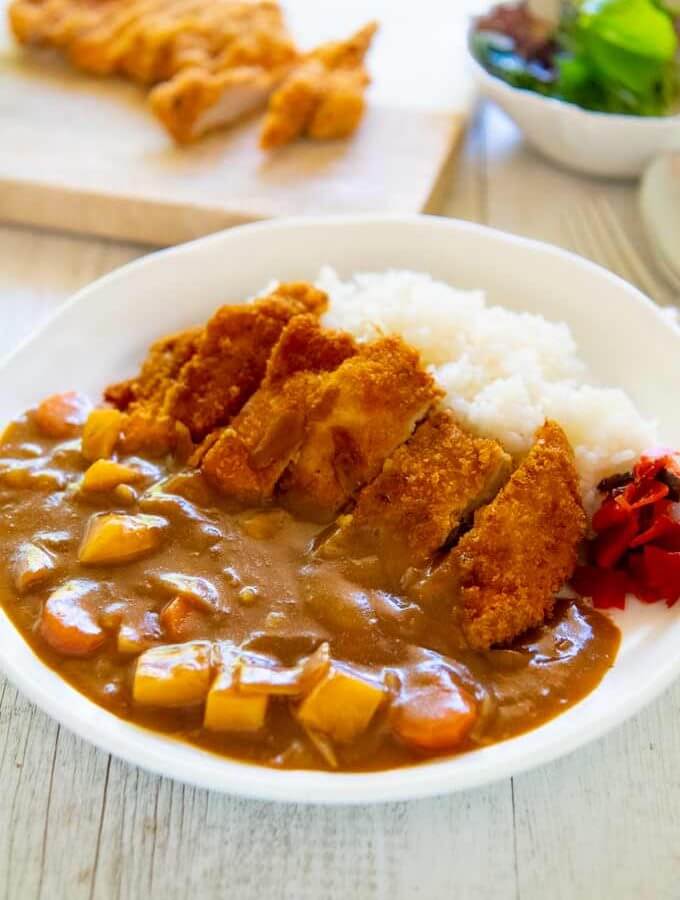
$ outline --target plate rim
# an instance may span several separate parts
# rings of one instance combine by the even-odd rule
[[[634,698],[613,703],[609,711],[584,734],[574,727],[563,739],[522,748],[526,736],[544,731],[551,723],[492,746],[505,748],[502,760],[489,772],[481,764],[457,776],[454,768],[459,760],[480,759],[486,748],[420,765],[376,772],[354,773],[279,770],[225,758],[118,718],[74,689],[36,656],[4,611],[0,609],[0,634],[10,629],[19,657],[29,654],[46,679],[34,683],[11,649],[0,642],[0,669],[32,702],[62,725],[102,750],[141,768],[188,784],[253,799],[314,804],[344,805],[399,801],[441,795],[486,785],[555,760],[599,738],[628,719],[667,689],[680,673],[680,654],[667,656],[657,667]],[[304,216],[251,223],[218,232],[188,243],[152,252],[113,270],[77,291],[0,360],[0,372],[75,305],[86,301],[100,290],[124,280],[138,269],[159,264],[168,256],[177,258],[212,243],[218,245],[243,230],[269,232],[290,228],[398,223],[417,227],[422,224],[451,231],[452,236],[461,231],[482,235],[549,255],[560,257],[611,282],[628,295],[630,301],[642,306],[680,341],[680,330],[645,293],[600,265],[554,245],[463,220],[421,215],[350,214],[339,216]],[[169,743],[189,750],[195,758],[184,762],[162,757],[161,749]],[[197,764],[201,758],[214,760],[225,775],[217,782]],[[55,679],[73,699],[72,704],[55,699],[48,686]],[[556,719],[576,713],[586,697]],[[105,719],[110,727],[95,728]]]

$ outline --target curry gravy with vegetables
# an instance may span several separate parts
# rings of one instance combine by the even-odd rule
[[[522,733],[555,716],[593,690],[615,659],[620,633],[608,618],[579,602],[561,601],[549,623],[503,649],[467,650],[454,627],[451,610],[456,598],[425,591],[415,579],[412,587],[397,592],[382,575],[380,560],[324,559],[316,551],[327,532],[276,507],[243,510],[213,492],[199,471],[180,467],[168,457],[161,461],[131,456],[107,462],[127,470],[95,469],[82,455],[79,429],[64,439],[47,438],[30,413],[9,426],[0,444],[0,601],[8,616],[39,657],[83,694],[119,717],[239,760],[283,768],[337,768],[350,771],[375,770],[421,762],[437,753],[466,751]],[[418,731],[436,706],[465,715],[444,740]],[[172,654],[189,652],[193,655],[185,667],[193,682],[177,682],[177,693],[167,702]],[[128,540],[132,531],[145,539],[111,555],[101,525]],[[232,661],[243,663],[241,688],[235,690]],[[338,704],[337,721],[324,725],[333,703]],[[185,650],[160,653],[165,644]]]

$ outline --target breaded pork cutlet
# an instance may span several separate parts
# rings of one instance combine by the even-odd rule
[[[149,102],[153,112],[177,143],[188,143],[213,130],[224,127],[264,107],[270,94],[281,82],[288,72],[288,64],[271,69],[260,66],[240,66],[213,72],[197,66],[186,68],[170,80],[160,84],[150,92]]]
[[[496,441],[471,437],[458,426],[451,411],[435,412],[418,427],[411,439],[387,459],[380,474],[360,493],[356,506],[351,514],[341,517],[338,531],[321,547],[320,554],[326,558],[338,556],[377,556],[393,587],[399,587],[402,577],[410,570],[422,569],[428,565],[437,551],[441,550],[478,507],[492,499],[510,475],[511,459]]]
[[[379,473],[386,458],[410,436],[415,426],[426,414],[440,394],[432,378],[422,366],[417,352],[395,335],[364,345],[357,353],[324,379],[313,408],[309,414],[306,432],[298,457],[288,468],[281,480],[278,492],[282,504],[294,512],[319,522],[330,521],[355,492]]]
[[[257,505],[270,498],[282,473],[296,454],[304,438],[307,416],[318,392],[324,373],[333,371],[345,360],[356,353],[355,343],[349,334],[323,329],[313,316],[295,316],[286,327],[270,356],[265,377],[257,390],[239,413],[210,446],[202,461],[202,469],[208,480],[224,494],[243,503]]]
[[[184,366],[196,351],[203,328],[197,327],[159,339],[152,344],[137,377],[107,386],[104,395],[105,399],[117,408],[125,413],[118,447],[124,452],[131,453],[143,450],[154,455],[162,455],[170,449],[183,445],[186,453],[191,443],[186,428],[162,415],[166,394]]]
[[[27,44],[55,47],[64,51],[72,64],[85,71],[98,75],[123,74],[142,84],[152,84],[168,79],[189,66],[198,66],[206,73],[236,66],[256,65],[271,68],[296,59],[298,54],[286,27],[280,5],[272,0],[241,2],[237,0],[12,0],[9,11],[10,22],[18,41]]]
[[[481,649],[508,642],[530,628],[542,624],[553,608],[556,594],[572,572],[576,563],[578,547],[585,534],[586,520],[580,497],[572,448],[558,423],[549,421],[537,431],[535,444],[494,501],[476,513],[473,529],[464,535],[444,563],[460,586],[460,610],[462,631],[470,647]]]
[[[133,79],[146,84],[152,84],[169,79],[189,67],[198,67],[205,72],[220,71],[240,66],[260,66],[264,68],[273,68],[297,58],[297,52],[286,28],[279,3],[261,1],[257,3],[239,2],[232,0],[194,0],[188,5],[169,8],[164,16],[148,17],[135,39],[120,58],[119,69]]]
[[[115,15],[120,9],[120,0],[12,0],[8,8],[8,18],[14,35],[19,42],[26,45],[64,49],[74,35],[94,27],[105,17]]]
[[[215,428],[226,424],[242,407],[259,386],[265,372],[268,359],[283,330],[293,316],[304,314],[320,315],[327,306],[327,295],[305,282],[281,284],[268,296],[255,302],[221,307],[208,321],[198,342],[196,351],[182,369],[176,381],[167,392],[163,407],[163,414],[184,424],[189,430],[194,441],[200,442]]]
[[[303,135],[320,140],[343,138],[355,131],[363,115],[365,106],[364,92],[370,80],[364,65],[364,59],[377,28],[377,23],[371,22],[347,40],[325,44],[310,53],[293,70],[272,95],[260,135],[260,144],[263,149],[273,149],[284,145]]]
[[[184,365],[195,352],[198,340],[202,332],[202,327],[198,326],[159,339],[152,344],[137,376],[131,379],[109,385],[104,391],[104,398],[121,411],[125,411],[137,404],[152,401],[158,401],[160,406],[170,383],[176,378]]]
[[[186,29],[174,39],[165,81],[151,91],[149,101],[152,110],[177,142],[184,143],[194,140],[209,131],[225,126],[250,113],[265,106],[272,91],[279,85],[299,56],[288,31],[278,3],[262,1],[256,4],[235,4],[229,18],[232,38],[207,48],[204,35],[209,29],[199,32]],[[228,29],[222,22],[219,26],[225,34]],[[200,18],[204,22],[207,13]]]

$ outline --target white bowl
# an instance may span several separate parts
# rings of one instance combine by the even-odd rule
[[[676,402],[680,373],[680,338],[657,308],[637,290],[605,270],[564,251],[468,223],[433,218],[367,216],[269,222],[238,228],[143,258],[103,278],[76,295],[52,319],[0,365],[0,422],[8,419],[51,392],[75,387],[96,395],[107,382],[131,373],[154,337],[206,318],[219,302],[247,297],[273,279],[314,278],[322,265],[331,264],[345,277],[355,271],[399,267],[425,271],[462,288],[484,288],[492,302],[566,321],[594,375],[607,383],[624,387],[645,414],[658,418],[663,439],[680,447],[680,410]],[[562,715],[531,733],[468,754],[409,768],[371,774],[277,771],[227,760],[120,720],[80,695],[35,657],[3,612],[0,616],[0,663],[12,681],[36,703],[75,733],[124,759],[164,775],[217,790],[259,798],[318,803],[362,803],[412,798],[470,788],[551,760],[602,734],[658,695],[680,673],[680,620],[675,609],[635,604],[618,619],[624,638],[617,662],[592,694]]]
[[[540,95],[532,91],[514,87],[487,71],[468,49],[470,61],[481,92],[496,102],[516,123],[523,131],[528,142],[548,158],[567,168],[592,175],[614,178],[631,178],[639,176],[650,161],[658,154],[668,150],[680,148],[680,115],[661,117],[643,117],[588,111],[570,103]]]

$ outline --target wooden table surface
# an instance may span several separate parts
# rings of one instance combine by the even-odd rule
[[[483,789],[427,801],[354,808],[277,805],[233,799],[155,777],[97,751],[54,723],[0,678],[0,900],[115,898],[303,900],[337,898],[396,900],[506,900],[679,900],[680,890],[680,683],[631,721],[603,739],[555,763]],[[470,131],[442,212],[561,244],[623,275],[664,305],[679,300],[654,272],[637,220],[635,187],[590,180],[557,170],[525,148],[513,126],[494,108],[481,108]],[[0,226],[0,352],[10,349],[75,290],[100,275],[144,253],[148,249]]]

